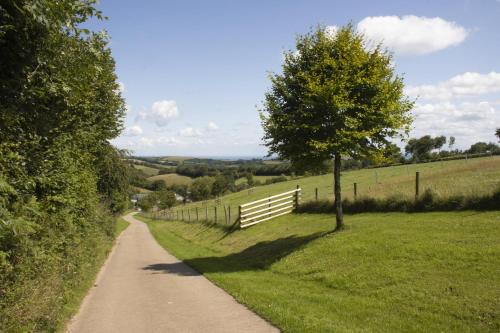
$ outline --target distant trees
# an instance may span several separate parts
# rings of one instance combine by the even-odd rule
[[[497,128],[495,134],[500,141],[500,128]]]
[[[478,142],[474,144],[467,150],[467,153],[474,154],[484,153],[491,152],[496,152],[500,151],[500,147],[496,144],[491,142],[490,143],[482,142]]]
[[[194,180],[190,187],[190,196],[194,201],[205,200],[211,197],[212,192],[212,188],[215,181],[213,177],[204,176],[206,177],[200,177]]]
[[[405,147],[405,152],[407,156],[410,155],[412,159],[417,161],[431,159],[431,151],[435,149],[441,149],[446,142],[446,137],[444,136],[431,137],[430,135],[426,135],[419,138],[414,138],[410,139]]]
[[[448,146],[450,151],[452,150],[456,140],[454,136],[450,136],[448,142]]]
[[[163,189],[158,191],[152,192],[148,194],[139,200],[137,204],[143,211],[150,211],[154,206],[161,210],[167,209],[173,207],[176,203],[176,199],[174,191]]]
[[[390,55],[384,52],[380,46],[370,50],[366,49],[363,36],[355,31],[351,24],[332,34],[324,27],[319,27],[314,31],[297,38],[296,50],[285,53],[282,74],[271,75],[272,88],[266,93],[261,118],[265,133],[264,138],[271,154],[275,153],[283,159],[290,160],[297,169],[314,169],[324,165],[324,161],[334,159],[334,184],[337,230],[343,227],[340,180],[341,157],[363,157],[380,158],[389,143],[388,138],[396,136],[399,130],[408,131],[412,119],[409,113],[413,105],[403,94],[403,79],[395,74]]]

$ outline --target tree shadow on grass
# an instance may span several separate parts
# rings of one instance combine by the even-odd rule
[[[274,263],[294,252],[314,240],[334,232],[334,230],[329,232],[320,232],[305,236],[291,236],[269,241],[260,242],[245,249],[240,252],[222,256],[203,257],[188,259],[183,262],[173,263],[161,263],[149,265],[142,269],[158,272],[175,274],[185,276],[194,276],[200,274],[197,272],[206,273],[224,273],[246,271],[264,270]]]

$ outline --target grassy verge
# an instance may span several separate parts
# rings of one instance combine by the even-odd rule
[[[129,222],[124,219],[122,218],[124,217],[119,217],[117,220],[115,227],[115,236],[117,237],[129,226]]]
[[[56,328],[56,331],[61,332],[65,330],[67,322],[72,316],[76,314],[82,301],[94,283],[97,275],[105,261],[108,255],[112,245],[112,243],[103,242],[101,243],[96,243],[97,247],[94,249],[95,257],[87,262],[79,273],[79,280],[71,283],[72,288],[68,287],[64,298],[66,299],[60,322]],[[116,219],[115,228],[115,238],[119,236],[129,225],[129,223],[121,217]]]
[[[331,234],[335,222],[331,215],[307,214],[287,216],[246,229],[228,233],[222,229],[194,223],[151,221],[146,220],[153,234],[160,244],[233,295],[237,300],[245,304],[286,332],[367,331],[376,332],[399,331],[424,331],[497,332],[500,328],[500,224],[500,212],[453,212],[412,214],[396,213],[355,215],[346,217],[346,231]]]

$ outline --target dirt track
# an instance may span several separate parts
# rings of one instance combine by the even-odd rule
[[[68,332],[90,332],[95,333],[104,332],[108,333],[113,332],[278,332],[278,330],[236,301],[224,291],[213,284],[204,277],[165,251],[153,238],[146,225],[128,214],[125,219],[132,224],[123,232],[110,256],[100,272],[95,285],[84,300],[79,312],[68,325]]]

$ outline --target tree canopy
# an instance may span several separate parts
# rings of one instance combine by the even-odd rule
[[[391,56],[379,45],[371,49],[363,35],[355,31],[352,25],[347,25],[334,33],[322,26],[304,35],[296,37],[296,50],[285,52],[282,73],[269,75],[272,85],[266,95],[261,115],[265,141],[270,153],[291,161],[294,166],[300,169],[313,169],[322,166],[324,161],[334,157],[338,166],[335,183],[339,186],[341,156],[350,157],[368,156],[374,158],[381,158],[391,138],[408,132],[412,119],[410,114],[413,104],[403,93],[403,79],[395,73]],[[335,198],[337,209],[337,225],[341,224],[340,188],[337,188]]]

